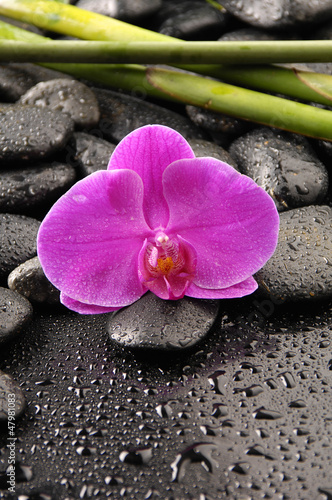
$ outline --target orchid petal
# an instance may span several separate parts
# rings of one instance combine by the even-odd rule
[[[165,169],[170,163],[183,158],[194,158],[194,154],[191,148],[187,142],[179,133],[172,129],[161,125],[148,125],[135,130],[124,138],[117,146],[112,155],[108,166],[108,170],[119,169],[132,169],[141,177],[144,187],[144,193],[143,210],[147,224],[153,229],[166,226],[168,221],[169,215],[168,207],[163,193],[162,182],[162,175]]]
[[[224,289],[245,280],[263,266],[273,253],[277,244],[279,219],[275,205],[271,197],[249,177],[240,174],[232,167],[213,158],[180,159],[168,166],[163,175],[164,193],[170,212],[169,224],[166,229],[168,235],[179,234],[193,246],[197,253],[197,265],[195,277],[193,281],[198,287],[212,289]]]
[[[142,245],[142,240],[151,233],[144,219],[142,208],[143,196],[143,187],[141,179],[135,172],[128,170],[115,170],[113,171],[99,171],[80,181],[58,200],[42,222],[38,235],[37,245],[39,258],[46,275],[55,286],[72,299],[81,302],[109,308],[125,306],[137,300],[146,290],[139,280],[137,266],[138,255]]]
[[[222,289],[211,289],[203,288],[199,287],[193,283],[189,286],[186,292],[186,295],[194,298],[211,299],[237,298],[245,296],[250,294],[254,292],[258,287],[257,283],[253,277],[250,277],[245,280],[241,282],[226,288]]]
[[[60,296],[60,300],[63,305],[72,310],[81,314],[93,314],[108,313],[119,309],[120,308],[98,306],[91,304],[86,304],[82,302],[77,301],[69,297],[61,292]]]

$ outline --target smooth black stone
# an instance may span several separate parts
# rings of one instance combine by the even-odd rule
[[[133,348],[172,350],[191,347],[201,340],[210,330],[217,316],[219,308],[219,301],[194,299],[187,297],[177,301],[171,301],[160,299],[152,293],[148,293],[132,305],[118,311],[112,316],[108,324],[107,329],[111,339],[122,346]]]
[[[315,23],[323,20],[331,19],[332,13],[332,5],[330,0],[318,0],[314,2],[309,2],[306,0],[294,0],[290,1],[280,0],[269,0],[268,3],[264,0],[223,0],[223,5],[228,12],[244,22],[256,27],[277,29],[304,23]]]
[[[24,105],[36,105],[37,107],[49,109],[68,114],[79,128],[91,128],[97,124],[100,118],[100,114],[97,100],[92,90],[84,84],[79,81],[59,78],[45,82],[41,82],[30,89],[21,97],[20,102]]]
[[[70,151],[70,156],[68,159],[71,163],[73,165],[79,169],[80,172],[84,177],[99,170],[103,170],[107,169],[110,158],[115,148],[115,145],[98,137],[82,132],[78,132],[74,134],[67,147]]]
[[[76,4],[77,7],[104,15],[128,22],[134,22],[151,15],[158,11],[162,4],[162,0],[98,0],[98,2],[91,0],[79,0]]]
[[[194,152],[196,157],[211,157],[215,158],[232,166],[238,170],[236,162],[228,152],[220,146],[212,142],[196,139],[198,140],[190,140],[188,141]]]
[[[244,134],[254,126],[250,123],[236,118],[212,111],[196,107],[191,105],[186,105],[186,111],[190,119],[199,127],[200,127],[210,134],[215,142],[223,147],[227,147],[235,138]]]
[[[255,276],[262,290],[270,296],[292,301],[325,299],[332,296],[332,208],[327,206],[309,206],[284,212],[280,216],[280,228],[277,248],[274,254],[265,265]]]
[[[14,424],[13,428],[13,435],[9,434],[9,437],[15,437],[15,418],[18,418],[23,413],[26,406],[26,401],[22,390],[12,376],[1,371],[0,372],[0,423],[7,423],[8,419],[8,412],[11,417],[15,416],[10,422]],[[8,444],[15,443],[15,439],[11,440],[8,440]]]
[[[179,114],[162,107],[131,96],[108,90],[93,88],[99,103],[101,114],[101,119],[99,123],[99,129],[102,134],[102,138],[116,143],[132,131],[142,126],[152,124],[158,124],[167,126],[176,130],[187,139],[195,138],[204,139],[205,134],[201,131],[185,117]],[[143,99],[145,96],[144,89],[141,89]]]
[[[60,112],[47,109],[43,109],[33,106],[25,106],[13,105],[7,107],[6,110],[0,110],[0,160],[5,161],[30,160],[41,159],[55,152],[60,150],[65,146],[73,132],[74,128],[74,123],[68,115]]]
[[[36,242],[37,233],[40,225],[40,222],[35,219],[21,215],[7,214],[0,214],[0,232],[1,238],[0,261],[0,279],[8,276],[11,271],[24,262],[31,258],[36,256],[37,249]]]
[[[60,303],[60,291],[54,287],[45,276],[38,257],[37,256],[20,265],[11,272],[8,277],[8,287],[12,290],[27,298],[32,302],[41,304],[44,303],[54,305]]]
[[[48,208],[63,194],[73,185],[76,179],[76,170],[70,165],[54,162],[49,164],[41,164],[32,168],[0,170],[0,212],[17,213],[24,215],[30,214],[32,209]]]
[[[162,34],[186,40],[214,40],[221,35],[227,23],[229,16],[227,13],[219,11],[211,5],[197,1],[192,0],[183,2],[173,1],[167,1],[157,16],[163,20],[158,30]]]
[[[9,289],[0,287],[0,343],[10,340],[23,330],[32,319],[33,311],[31,304],[27,299],[18,293]]]
[[[28,63],[12,63],[4,64],[4,63],[0,65],[0,97],[1,101],[15,102],[31,88],[39,82],[49,80],[56,78],[64,78],[73,79],[67,75],[66,75],[59,72]]]
[[[306,139],[298,135],[279,132],[266,128],[260,128],[252,131],[234,141],[230,148],[230,153],[238,163],[240,171],[252,178],[271,195],[280,211],[324,202],[328,189],[328,172]]]

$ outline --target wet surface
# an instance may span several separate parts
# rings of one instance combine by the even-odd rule
[[[64,89],[53,81],[65,77],[64,88],[73,85],[72,78],[31,64],[0,65],[1,139],[0,212],[16,211],[0,214],[0,274],[3,287],[0,291],[0,327],[1,331],[0,378],[0,498],[11,500],[71,500],[91,498],[141,500],[252,500],[330,500],[332,496],[331,452],[332,408],[331,195],[331,143],[292,137],[285,158],[285,141],[277,140],[275,132],[263,136],[258,125],[197,108],[148,98],[143,87],[136,87],[129,95],[89,85],[100,105],[101,117],[98,123],[83,126],[83,132],[74,132],[74,124],[60,105],[62,112],[19,105],[20,97],[41,81],[54,80],[45,87],[55,90],[54,96],[38,94],[37,99],[53,100]],[[36,236],[40,222],[50,205],[67,183],[55,185],[65,172],[68,184],[106,166],[115,145],[132,130],[148,123],[159,123],[175,128],[189,140],[197,156],[212,156],[238,166],[250,153],[245,134],[261,135],[259,172],[248,168],[246,173],[264,184],[264,169],[268,163],[270,180],[280,179],[281,164],[293,189],[291,203],[283,191],[280,239],[275,255],[257,276],[261,288],[246,298],[212,302],[189,300],[162,304],[151,295],[114,315],[84,316],[69,311],[59,304],[59,294],[45,278],[36,255]],[[95,3],[93,7],[153,29],[190,39],[301,39],[321,32],[331,39],[331,2],[232,1],[221,2],[230,8],[228,14],[217,12],[204,0],[174,2],[113,0]],[[243,141],[243,154],[233,158],[231,142]],[[15,427],[7,426],[14,399]],[[15,469],[15,494],[8,490]],[[320,71],[330,72],[330,65],[319,65]],[[329,24],[307,24],[322,18]],[[34,218],[26,217],[35,206]]]
[[[106,316],[80,316],[62,311],[38,314],[30,328],[5,353],[1,368],[12,374],[26,395],[29,407],[17,424],[17,462],[30,470],[32,478],[23,477],[16,490],[31,498],[34,491],[55,498],[154,498],[235,498],[312,498],[327,499],[331,487],[329,442],[331,438],[331,303],[326,302],[314,307],[276,306],[270,316],[260,316],[253,297],[241,301],[226,301],[211,334],[198,345],[186,352],[160,354],[117,348],[110,340],[105,330]],[[4,469],[9,451],[5,449],[6,435],[2,435],[1,462]]]

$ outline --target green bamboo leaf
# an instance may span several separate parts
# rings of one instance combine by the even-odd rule
[[[224,113],[247,120],[253,120],[262,124],[305,135],[326,140],[332,141],[332,112],[307,105],[237,87],[192,74],[158,68],[147,68],[147,78],[150,84],[154,86],[159,90],[167,93],[174,98],[195,106]]]
[[[322,74],[306,71],[298,70],[294,68],[293,71],[297,78],[305,85],[316,93],[319,94],[332,103],[332,96],[331,77],[330,75]]]

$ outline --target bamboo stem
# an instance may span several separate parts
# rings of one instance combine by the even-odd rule
[[[301,134],[326,140],[332,141],[332,112],[327,110],[273,96],[268,95],[230,85],[196,75],[158,68],[147,68],[147,80],[160,91],[167,93],[174,98],[193,105],[227,114],[266,125]]]
[[[114,88],[119,88],[137,93],[156,96],[194,105],[228,114],[248,120],[322,139],[332,141],[332,112],[253,91],[230,85],[200,76],[177,71],[168,71],[158,68],[148,68],[138,65],[94,65],[92,70],[91,64],[46,64],[44,65],[82,78],[104,83]],[[23,40],[36,43],[39,48],[46,44],[48,39],[0,21],[0,36],[15,40]]]
[[[74,6],[48,0],[0,0],[0,14],[33,24],[39,27],[49,30],[83,39],[101,41],[135,41],[168,42],[173,44],[181,42],[174,38],[141,28],[104,16],[81,9]],[[207,64],[182,65],[183,69],[215,77],[232,84],[238,84],[269,92],[273,92],[325,105],[331,105],[331,100],[327,96],[332,93],[332,77],[326,75],[323,94],[312,85],[307,84],[299,78],[299,74],[291,69],[272,67],[238,67]],[[278,44],[283,42],[275,42],[276,51]],[[304,42],[300,41],[301,47]],[[9,35],[4,38],[11,38]],[[329,43],[325,43],[327,48]]]
[[[271,41],[255,42],[179,42],[175,43],[163,42],[154,43],[148,42],[109,42],[87,41],[49,41],[43,45],[36,47],[36,43],[29,43],[0,40],[0,61],[5,62],[14,60],[18,62],[45,62],[102,63],[115,63],[126,64],[130,63],[179,65],[184,64],[205,64],[209,63],[222,64],[249,64],[303,62],[332,62],[332,40],[324,41],[287,41],[277,42]],[[235,68],[230,68],[231,73],[235,74]],[[227,69],[223,69],[223,74],[227,74]]]

